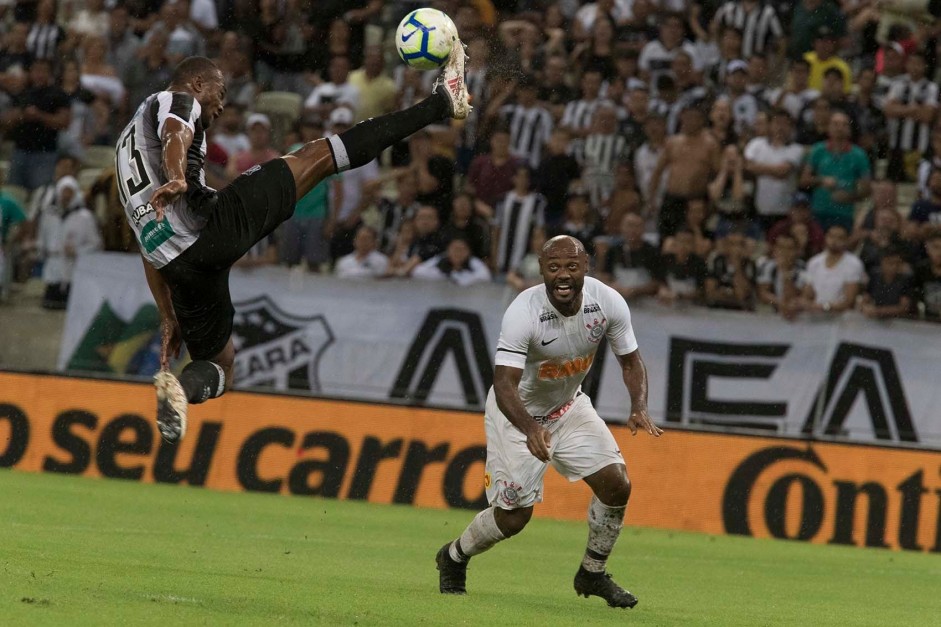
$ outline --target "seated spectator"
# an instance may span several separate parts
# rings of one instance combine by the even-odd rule
[[[109,11],[109,26],[107,40],[107,60],[115,69],[118,77],[123,77],[128,66],[137,53],[141,45],[141,39],[135,35],[131,27],[129,12],[126,5],[118,4]],[[56,0],[42,0],[54,7]]]
[[[826,231],[825,242],[825,250],[812,258],[807,264],[806,283],[803,290],[801,308],[805,311],[816,313],[840,313],[854,308],[862,284],[865,278],[863,265],[857,256],[847,251],[846,246],[848,235],[847,229],[840,225],[833,225]]]
[[[709,216],[709,203],[707,198],[693,198],[688,201],[687,206],[686,218],[684,226],[692,232],[694,237],[693,253],[703,259],[707,259],[714,246],[715,234],[710,225],[716,223],[716,216]],[[673,253],[674,239],[671,235],[662,242],[661,253]]]
[[[527,251],[534,230],[545,228],[545,216],[546,200],[541,194],[531,191],[530,184],[531,175],[528,166],[519,163],[513,181],[514,187],[497,206],[492,233],[492,252],[494,272],[498,274],[505,274],[518,265]]]
[[[190,19],[189,10],[189,3],[185,0],[178,0],[174,2],[167,2],[162,5],[159,12],[160,19],[148,30],[145,36],[145,42],[158,33],[164,33],[167,38],[166,55],[170,65],[174,67],[185,58],[192,56],[205,56],[206,44],[205,39]]]
[[[912,276],[903,272],[905,265],[900,249],[894,247],[889,247],[883,251],[878,269],[869,273],[870,278],[867,289],[861,300],[860,311],[866,316],[873,319],[904,318],[910,316],[912,308]]]
[[[553,226],[561,222],[564,215],[567,190],[572,181],[580,178],[580,167],[574,157],[568,153],[570,134],[565,128],[555,128],[550,136],[546,152],[534,177],[535,189],[546,198],[546,223]]]
[[[354,251],[337,260],[335,271],[337,276],[341,278],[378,278],[384,276],[388,270],[389,262],[388,257],[377,250],[378,240],[378,233],[371,227],[362,224],[357,230],[353,241]]]
[[[448,280],[462,287],[478,283],[485,283],[491,280],[490,272],[485,263],[478,258],[472,256],[470,247],[466,241],[458,238],[451,241],[447,246],[445,253],[439,254],[416,266],[411,274],[412,278],[430,280]]]
[[[401,228],[404,223],[411,221],[421,204],[417,199],[417,187],[416,176],[412,171],[406,170],[396,180],[396,188],[397,192],[393,198],[381,198],[377,207],[380,214],[380,250],[387,253],[391,253]]]
[[[321,182],[297,202],[294,213],[278,230],[280,259],[281,263],[294,267],[304,260],[310,270],[316,272],[331,260],[329,242],[326,236],[327,222],[332,208],[342,203],[343,189],[339,176],[334,174]],[[318,127],[307,128],[302,124],[302,140],[311,141],[323,135]],[[314,133],[312,138],[308,133]]]
[[[531,235],[529,251],[522,259],[518,265],[507,273],[506,280],[507,284],[519,291],[544,283],[543,282],[540,266],[541,251],[546,241],[545,231],[536,228]]]
[[[487,261],[491,253],[490,248],[490,235],[489,228],[486,223],[474,213],[474,198],[468,194],[459,194],[454,198],[449,220],[442,230],[442,240],[447,243],[454,239],[461,239],[466,241],[470,247],[473,256],[483,260]]]
[[[941,324],[941,231],[934,231],[926,238],[925,245],[927,259],[915,268],[914,278],[915,296],[925,320]]]
[[[440,221],[437,209],[431,206],[425,205],[417,209],[413,223],[412,234],[400,233],[400,240],[397,244],[397,248],[401,245],[402,249],[393,255],[392,261],[391,274],[395,276],[408,276],[419,264],[428,260],[443,252],[445,247],[440,235],[439,229]],[[407,231],[404,225],[402,231]]]
[[[902,220],[896,209],[885,207],[874,210],[874,227],[862,242],[858,255],[864,266],[866,272],[870,277],[878,270],[883,253],[890,248],[897,249],[907,263],[913,260],[915,252],[902,240],[900,231],[902,224]]]
[[[663,255],[660,270],[664,285],[659,290],[657,296],[662,303],[670,305],[699,302],[702,298],[707,272],[706,265],[702,258],[693,253],[694,241],[693,233],[685,227],[680,227],[676,232],[673,238],[673,251]]]
[[[930,234],[941,231],[941,169],[936,169],[931,172],[928,182],[929,196],[915,201],[908,216],[908,222],[906,233],[910,238],[916,241],[926,241]]]
[[[111,107],[112,111],[125,111],[126,89],[115,68],[107,61],[107,41],[104,36],[86,36],[83,42],[83,60],[81,66],[80,82],[82,86],[100,98],[106,98]]]
[[[801,177],[801,186],[813,188],[812,205],[814,215],[824,228],[838,223],[849,233],[853,226],[856,202],[867,197],[870,192],[870,164],[864,151],[850,141],[850,119],[844,112],[833,112],[830,117],[828,129],[829,141],[816,144],[810,149]]]
[[[271,122],[267,115],[260,113],[252,113],[247,117],[246,128],[249,141],[249,148],[236,154],[228,160],[227,172],[228,176],[233,179],[251,168],[265,163],[282,155],[272,147]]]
[[[466,191],[473,193],[476,197],[491,208],[495,207],[501,198],[513,188],[513,179],[517,172],[517,161],[509,152],[509,142],[510,136],[507,129],[500,127],[494,131],[490,139],[490,152],[478,155],[471,163],[468,174]]]
[[[740,230],[733,230],[718,243],[718,251],[711,259],[707,267],[708,273],[705,283],[705,301],[708,307],[737,310],[754,310],[756,272],[755,265],[748,254],[745,234]]]
[[[784,234],[793,234],[793,228],[795,224],[805,225],[807,245],[810,256],[814,255],[823,250],[824,242],[824,231],[814,218],[811,209],[811,200],[807,194],[798,191],[791,200],[791,207],[788,216],[775,223],[767,233],[768,244],[773,247],[777,238]]]
[[[614,188],[610,195],[604,199],[599,211],[603,219],[605,235],[618,235],[621,222],[625,215],[633,213],[638,215],[642,214],[644,205],[635,179],[633,163],[628,158],[617,163],[615,170]],[[651,231],[655,226],[651,224]]]
[[[798,257],[797,242],[793,236],[785,233],[778,236],[773,247],[772,256],[759,264],[757,290],[759,302],[771,306],[786,319],[792,319],[800,309],[800,299],[804,284],[805,263]]]
[[[598,264],[598,278],[617,290],[625,299],[631,299],[657,295],[661,284],[659,280],[660,266],[660,255],[657,248],[644,240],[644,220],[639,214],[625,214],[621,220],[620,239],[615,246],[609,248],[606,255]]]
[[[548,231],[549,236],[567,235],[575,238],[582,242],[590,258],[594,255],[595,245],[595,239],[603,234],[597,223],[589,202],[589,194],[580,181],[575,181],[570,188],[566,208],[565,219],[561,225]]]
[[[871,234],[875,223],[875,215],[879,209],[884,208],[896,211],[899,203],[896,184],[888,180],[879,180],[872,182],[871,207],[868,211],[857,213],[853,230],[846,246],[850,249],[855,249]]]

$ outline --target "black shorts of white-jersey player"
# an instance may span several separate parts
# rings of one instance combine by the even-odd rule
[[[578,595],[602,597],[612,607],[633,607],[638,599],[615,583],[606,570],[606,562],[619,535],[631,487],[618,445],[578,387],[602,336],[607,336],[622,368],[623,379],[632,400],[628,425],[635,435],[639,429],[657,438],[663,433],[647,414],[647,374],[631,328],[629,310],[620,295],[595,279],[586,287],[587,255],[581,242],[567,235],[548,240],[541,252],[540,269],[545,284],[522,292],[507,310],[502,327],[492,392],[485,415],[488,454],[485,484],[491,507],[479,513],[458,538],[443,545],[436,556],[440,593],[465,594],[467,560],[521,531],[531,519],[534,503],[541,500],[542,475],[548,462],[571,480],[583,479],[594,493],[588,512],[589,543],[573,583]],[[534,416],[527,407],[548,411],[546,416]],[[523,364],[523,368],[500,365],[500,361]],[[573,358],[572,351],[582,351],[581,355]]]
[[[234,263],[293,214],[296,202],[329,175],[368,163],[388,147],[430,124],[446,118],[465,119],[470,108],[464,78],[465,48],[457,41],[430,97],[410,108],[363,122],[338,135],[308,143],[292,153],[248,171],[219,191],[204,186],[205,129],[222,113],[226,89],[222,73],[208,58],[194,57],[180,62],[166,91],[145,100],[119,142],[116,165],[128,174],[124,194],[129,222],[136,220],[140,239],[151,246],[166,239],[152,237],[155,232],[175,233],[173,227],[159,225],[181,203],[204,224],[192,244],[157,269],[145,256],[145,274],[160,313],[162,335],[161,372],[156,375],[158,427],[166,441],[175,442],[185,435],[187,406],[217,397],[232,385],[235,348],[231,337],[234,311],[229,294],[228,273]],[[170,356],[177,356],[184,342],[193,361],[184,368],[178,380],[168,369]],[[142,192],[141,171],[147,171],[154,192]],[[138,133],[148,140],[148,148],[130,134]],[[148,223],[147,234],[141,230],[142,219]],[[175,106],[185,113],[172,114]],[[150,201],[134,207],[142,198]]]

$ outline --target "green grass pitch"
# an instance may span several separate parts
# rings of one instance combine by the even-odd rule
[[[941,611],[941,556],[625,528],[608,569],[641,599],[635,610],[610,610],[601,599],[576,597],[571,584],[586,538],[586,525],[535,519],[522,535],[473,560],[469,573],[469,596],[459,599],[438,594],[434,555],[441,544],[461,531],[473,513],[269,495],[221,493],[192,488],[3,471],[0,477],[0,623],[6,625],[194,625],[198,624],[407,625],[808,625],[937,625]]]

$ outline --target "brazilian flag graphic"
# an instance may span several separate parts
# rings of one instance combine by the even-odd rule
[[[67,370],[86,372],[96,372],[120,375],[152,376],[159,371],[160,363],[161,336],[159,330],[159,312],[154,304],[143,305],[128,322],[116,314],[106,301],[92,320],[67,364]],[[181,358],[178,368],[186,363]]]

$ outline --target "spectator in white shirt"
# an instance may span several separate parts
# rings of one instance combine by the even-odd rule
[[[765,231],[788,213],[791,198],[796,190],[798,173],[803,156],[803,147],[791,141],[793,134],[793,122],[789,113],[783,109],[774,109],[771,114],[769,137],[756,137],[747,144],[745,150],[745,169],[756,177],[755,204],[759,219]]]
[[[437,255],[418,265],[411,274],[413,278],[429,280],[448,280],[462,287],[478,283],[490,282],[491,274],[485,263],[478,258],[472,256],[470,247],[467,241],[458,238],[452,240],[448,245],[445,253]]]
[[[740,136],[749,136],[753,130],[759,108],[758,101],[755,96],[747,91],[748,79],[748,64],[741,60],[734,60],[728,64],[726,76],[726,95],[730,102],[734,121],[734,130]]]
[[[322,119],[326,119],[333,110],[340,106],[347,106],[352,112],[359,109],[359,90],[348,81],[350,70],[350,59],[345,56],[334,56],[330,61],[328,67],[328,75],[329,81],[319,84],[310,94],[304,104],[305,109],[315,113]]]
[[[824,251],[811,258],[807,265],[806,283],[803,289],[803,299],[802,308],[806,311],[817,313],[840,313],[854,308],[856,300],[865,277],[863,264],[855,254],[846,251],[848,232],[842,225],[833,225],[826,232]]]
[[[694,70],[698,71],[702,69],[700,60],[693,45],[689,42],[684,40],[685,24],[683,16],[675,14],[669,14],[661,20],[658,38],[646,44],[641,52],[638,62],[641,78],[647,81],[649,85],[654,86],[660,75],[670,75],[673,57],[681,49],[685,50],[690,56],[694,63]]]
[[[377,250],[378,240],[378,235],[375,229],[366,225],[361,225],[357,230],[353,241],[354,251],[340,258],[337,262],[335,271],[337,276],[341,278],[379,278],[386,274],[389,263],[388,257]]]

